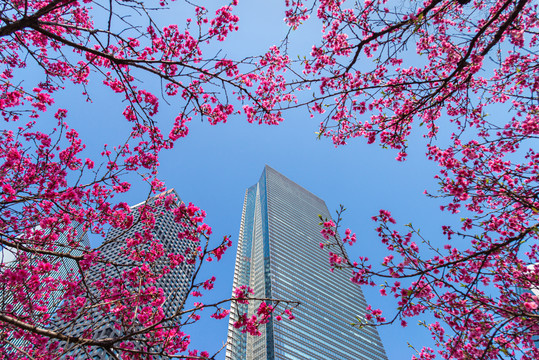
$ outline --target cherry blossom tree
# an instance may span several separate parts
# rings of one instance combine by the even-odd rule
[[[0,110],[11,130],[4,131],[0,139],[1,212],[0,235],[4,256],[11,254],[16,260],[2,264],[0,282],[5,296],[0,317],[0,340],[10,348],[7,358],[51,358],[65,355],[65,342],[100,348],[120,358],[152,357],[152,344],[161,343],[160,356],[206,358],[212,355],[190,349],[182,325],[169,327],[159,311],[162,299],[157,291],[146,297],[141,292],[183,258],[195,259],[197,268],[208,258],[219,259],[231,240],[209,243],[211,228],[204,224],[204,211],[169,198],[157,199],[178,213],[177,220],[188,230],[181,236],[202,241],[190,254],[164,254],[150,232],[145,230],[141,247],[126,252],[136,266],[161,270],[140,275],[140,287],[126,287],[111,280],[131,303],[106,297],[89,300],[91,284],[85,282],[86,271],[100,264],[114,266],[94,249],[86,249],[79,240],[82,231],[103,235],[110,226],[127,230],[137,218],[150,231],[158,214],[150,202],[135,217],[125,203],[114,204],[114,196],[129,190],[128,174],[136,174],[149,185],[149,198],[166,189],[156,176],[160,151],[173,148],[175,142],[188,135],[188,123],[195,117],[216,125],[236,116],[261,124],[279,124],[285,110],[302,107],[320,121],[319,135],[339,146],[359,137],[397,151],[397,161],[405,161],[410,131],[423,131],[427,157],[440,165],[438,193],[429,194],[446,201],[440,210],[463,219],[461,227],[443,226],[441,239],[426,239],[411,225],[403,233],[386,209],[375,216],[378,235],[389,251],[380,268],[365,258],[349,259],[340,249],[346,243],[354,243],[356,237],[348,229],[341,241],[337,234],[340,219],[323,221],[332,266],[352,269],[352,282],[382,286],[382,295],[392,294],[396,300],[395,313],[388,316],[373,308],[360,325],[383,325],[428,312],[438,319],[429,326],[442,357],[464,359],[539,358],[533,339],[539,332],[537,316],[538,297],[527,291],[538,286],[537,250],[538,192],[538,158],[532,146],[538,135],[538,5],[528,0],[434,0],[406,2],[388,1],[285,1],[285,20],[292,31],[264,54],[238,60],[221,56],[210,48],[238,29],[237,0],[210,8],[186,2],[52,0],[48,1],[4,1],[0,14]],[[105,145],[100,158],[87,159],[78,133],[70,126],[68,109],[55,107],[55,100],[66,87],[78,89],[91,102],[94,83],[121,97],[125,104],[122,115],[133,129],[113,147]],[[90,331],[79,336],[57,331],[53,325],[59,315],[68,324],[89,307],[116,312],[121,323],[139,329],[121,340],[93,338]],[[312,51],[297,58],[291,51],[295,35],[313,18],[322,25],[322,39],[313,39]],[[278,303],[264,303],[256,317],[243,316],[237,325],[254,335]],[[182,24],[161,26],[160,10],[176,6],[193,15]],[[58,268],[58,259],[72,259],[77,265],[71,278],[59,281],[50,275]],[[220,304],[200,304],[174,315],[193,322],[202,306],[215,308],[215,318],[226,315]],[[169,124],[156,118],[162,101],[180,103],[177,115]],[[212,279],[195,279],[189,293],[211,289]],[[46,304],[52,289],[64,295],[54,312]],[[251,299],[249,288],[237,289],[235,301]],[[424,347],[417,357],[434,358],[435,351]],[[138,307],[151,307],[140,320]],[[156,86],[145,86],[142,79],[151,78]],[[20,306],[16,309],[7,306],[14,298]],[[56,241],[65,233],[67,245]]]
[[[539,354],[534,342],[539,334],[538,308],[539,298],[532,291],[539,289],[538,244],[539,197],[539,156],[535,149],[539,131],[538,4],[532,1],[449,1],[399,2],[367,0],[363,2],[323,1],[290,1],[286,19],[293,29],[299,29],[311,15],[323,23],[322,39],[314,45],[310,54],[296,63],[296,79],[289,82],[291,88],[310,88],[315,94],[306,103],[313,117],[321,118],[319,137],[329,137],[336,146],[344,145],[355,137],[398,151],[397,161],[405,161],[407,154],[407,139],[412,131],[423,131],[427,158],[440,165],[438,192],[426,195],[442,199],[441,211],[461,218],[461,226],[443,226],[438,239],[425,238],[411,223],[400,229],[388,210],[382,210],[372,218],[378,223],[376,230],[388,252],[384,259],[372,261],[365,257],[353,259],[343,255],[343,246],[356,242],[356,235],[348,228],[341,239],[337,234],[342,210],[336,220],[322,219],[323,232],[333,268],[352,269],[352,282],[381,286],[380,295],[395,297],[395,311],[388,315],[373,307],[357,326],[376,326],[398,322],[406,327],[407,319],[429,313],[434,319],[428,326],[438,346],[437,350],[422,348],[416,358],[431,359],[438,354],[447,359],[537,359]]]
[[[0,268],[0,290],[2,295],[0,315],[1,359],[49,359],[83,356],[98,348],[112,358],[133,359],[160,357],[200,359],[212,358],[216,355],[190,348],[185,326],[197,321],[203,308],[211,309],[211,317],[219,319],[227,316],[229,301],[244,302],[254,298],[250,288],[237,288],[233,298],[211,303],[198,302],[190,309],[185,300],[173,314],[164,310],[169,299],[156,284],[168,273],[183,263],[194,265],[194,275],[187,291],[197,299],[212,288],[215,278],[199,279],[199,270],[206,261],[219,260],[231,243],[229,237],[210,243],[211,228],[204,223],[205,212],[192,204],[185,204],[168,192],[157,176],[160,151],[173,148],[174,143],[188,134],[188,123],[194,116],[214,124],[225,122],[229,116],[240,113],[251,121],[273,124],[283,119],[275,105],[292,99],[279,93],[282,66],[278,49],[274,48],[255,60],[238,61],[207,55],[208,44],[224,41],[228,34],[237,30],[238,17],[232,13],[237,1],[227,2],[213,10],[189,3],[177,5],[193,15],[184,24],[163,26],[158,23],[161,11],[170,5],[165,1],[93,1],[53,0],[49,1],[7,1],[2,3],[0,13],[0,108],[7,128],[0,136],[0,185],[0,241],[3,259]],[[100,158],[86,158],[83,145],[76,130],[70,126],[68,109],[56,107],[55,100],[67,87],[76,89],[88,101],[92,101],[92,90],[100,83],[112,93],[120,95],[126,106],[121,115],[133,128],[114,146],[104,145]],[[152,231],[163,211],[173,212],[175,221],[185,229],[176,236],[193,244],[184,254],[164,251],[163,245]],[[256,314],[242,317],[236,326],[256,336],[258,325],[266,322],[281,302],[274,299],[255,299],[262,302]],[[115,203],[114,197],[129,190],[134,175],[149,185],[148,200],[141,206],[130,208],[124,203]],[[88,233],[104,236],[110,227],[125,231],[138,224],[143,229],[133,238],[108,238],[99,248],[91,249],[81,240]],[[156,118],[161,100],[180,103],[178,115],[171,123],[159,124]],[[101,317],[112,318],[119,337],[96,337],[95,322]],[[115,241],[125,261],[119,262],[101,256],[101,249]],[[146,89],[138,78],[149,78],[162,85],[156,90]],[[65,278],[56,275],[65,262],[73,266]],[[238,70],[243,65],[265,69],[255,74]],[[116,269],[113,276],[106,272],[97,277],[95,271],[109,267]],[[286,302],[280,312],[290,314],[290,302]]]

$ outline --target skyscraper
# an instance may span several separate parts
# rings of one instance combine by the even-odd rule
[[[46,278],[49,290],[46,297],[36,299],[36,294],[30,291],[17,293],[17,300],[14,300],[14,292],[3,280],[0,285],[0,312],[14,316],[23,321],[39,325],[42,319],[47,319],[55,314],[63,300],[64,289],[56,284],[77,275],[78,268],[77,262],[71,258],[63,257],[58,257],[20,250],[24,257],[12,248],[1,248],[0,261],[0,277],[8,278],[7,273],[21,269],[36,267],[41,262],[49,262],[52,266],[52,270],[44,275],[39,275],[40,282]],[[84,250],[90,248],[89,238],[82,224],[74,223],[72,231],[57,234],[48,229],[43,230],[41,226],[36,226],[29,232],[37,237],[44,237],[55,236],[55,251],[63,252],[70,255],[77,256],[82,255]],[[14,358],[21,354],[20,349],[31,345],[25,338],[25,333],[14,329],[6,338],[0,340],[0,349]],[[36,305],[32,307],[28,306],[29,302]],[[20,237],[29,236],[26,234],[21,234]],[[21,302],[21,296],[27,297]]]
[[[528,289],[525,289],[521,287],[516,287],[516,292],[518,295],[529,294],[533,296],[539,296],[539,289],[536,287],[532,287]],[[535,264],[531,264],[527,266],[527,270],[532,273],[534,273],[537,266],[539,266],[539,262]],[[534,335],[533,339],[535,346],[535,347],[539,348],[539,335]],[[538,310],[534,312],[539,313]]]
[[[277,321],[271,320],[260,328],[262,335],[258,337],[248,335],[233,326],[240,313],[253,312],[257,304],[232,304],[226,353],[226,360],[295,360],[316,359],[387,360],[377,330],[368,326],[362,329],[349,325],[358,316],[364,316],[366,309],[366,303],[360,287],[350,281],[350,274],[344,271],[330,272],[328,254],[318,246],[325,241],[320,233],[319,214],[326,218],[330,216],[324,201],[266,165],[259,181],[246,190],[237,252],[233,288],[248,284],[253,289],[255,297],[274,298],[299,301],[301,305],[294,310],[295,321]]]
[[[141,264],[126,256],[123,249],[126,245],[126,239],[136,239],[141,237],[143,233],[147,231],[140,220],[139,207],[146,205],[153,206],[155,213],[155,225],[151,231],[154,240],[159,240],[165,254],[183,254],[186,258],[191,255],[196,246],[193,241],[185,239],[179,237],[179,233],[186,230],[174,220],[175,216],[172,210],[180,205],[180,199],[173,188],[165,192],[138,204],[131,206],[131,212],[134,216],[133,225],[128,229],[111,228],[100,250],[101,259],[116,264],[112,266],[106,266],[102,263],[93,266],[88,275],[92,282],[101,279],[110,279],[121,278],[121,273],[126,270],[130,270]],[[167,301],[163,304],[164,318],[169,318],[182,308],[190,286],[195,263],[184,261],[169,271],[164,272],[163,276],[154,284],[158,288],[162,288]],[[118,321],[114,311],[96,313],[90,310],[85,314],[81,314],[80,318],[85,320],[77,321],[67,328],[67,334],[78,336],[88,329],[93,330],[93,339],[113,338],[127,335],[122,329],[114,327]],[[100,348],[93,348],[89,349],[75,344],[66,344],[66,349],[68,353],[78,359],[112,359],[112,356]],[[170,211],[165,208],[164,201],[156,205],[157,198],[165,199],[168,195],[173,195],[175,200],[169,205]],[[156,268],[151,269],[155,273],[160,273],[159,267],[167,264],[160,260],[153,264]],[[158,353],[162,350],[159,345],[154,344],[149,348],[152,353]],[[139,251],[146,251],[149,245],[141,243]],[[108,302],[96,293],[95,297],[101,302]],[[134,333],[143,329],[133,328],[128,331]],[[165,327],[173,324],[169,321],[161,325]],[[179,317],[175,317],[172,321],[179,322]],[[112,299],[112,305],[118,300]],[[154,360],[160,356],[153,356]],[[143,345],[144,340],[140,340]]]
[[[51,263],[56,269],[46,274],[56,280],[67,280],[71,274],[76,274],[78,270],[77,262],[71,258],[63,257],[56,257],[28,252],[24,258],[25,266],[30,267],[37,266],[38,262],[43,261]],[[70,255],[79,256],[83,254],[83,250],[90,248],[89,237],[82,224],[74,223],[73,230],[70,235],[77,234],[74,240],[69,238],[68,233],[59,233],[55,242],[56,246],[55,251],[64,252]],[[13,294],[9,291],[6,292],[0,285],[0,305],[2,309],[8,304],[14,313],[18,313],[20,317],[33,316],[43,317],[43,313],[31,314],[29,313],[25,314],[21,304],[13,301]],[[19,260],[17,252],[12,249],[1,248],[1,255],[2,265],[1,270],[17,267]],[[54,314],[61,302],[62,289],[55,289],[48,293],[48,297],[43,303],[48,310],[49,315]],[[43,230],[40,226],[36,226],[31,230],[42,233],[44,237],[53,235],[49,229]],[[28,292],[27,296],[31,298],[35,295]],[[71,243],[79,244],[77,246],[69,245]],[[3,270],[0,274],[4,275]]]

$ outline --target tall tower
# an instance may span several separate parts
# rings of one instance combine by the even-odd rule
[[[330,272],[327,252],[319,248],[319,244],[325,241],[320,233],[319,214],[326,218],[330,216],[324,201],[266,165],[258,182],[246,190],[237,252],[233,288],[248,284],[253,289],[255,297],[276,298],[299,301],[301,305],[294,310],[295,320],[278,322],[271,320],[260,329],[262,335],[258,337],[250,336],[233,327],[240,313],[253,312],[256,304],[232,304],[226,353],[226,360],[296,360],[314,359],[387,360],[377,331],[370,327],[359,329],[349,325],[358,316],[364,316],[366,309],[366,303],[360,287],[349,280],[350,275],[343,271]]]
[[[115,228],[110,229],[103,244],[99,249],[102,259],[115,264],[114,266],[106,266],[101,263],[92,267],[88,276],[91,282],[101,279],[110,279],[119,278],[123,271],[132,269],[140,264],[128,258],[123,251],[126,245],[126,239],[135,239],[146,231],[140,220],[139,207],[146,205],[153,206],[156,215],[155,224],[151,232],[154,239],[159,241],[165,254],[184,254],[186,258],[191,255],[197,245],[191,240],[180,238],[179,233],[185,231],[184,227],[175,221],[175,215],[172,210],[180,205],[180,199],[174,188],[130,207],[134,216],[133,226],[126,230]],[[169,318],[181,311],[191,284],[194,268],[194,262],[183,261],[175,267],[170,269],[155,283],[155,287],[162,289],[167,301],[163,304],[164,318]],[[65,330],[71,335],[79,336],[85,331],[92,329],[94,339],[114,338],[128,335],[122,330],[114,326],[118,321],[113,311],[106,313],[90,309],[79,317],[87,320],[75,322]],[[67,344],[65,348],[67,353],[78,360],[91,358],[101,360],[115,358],[100,348],[88,348]],[[160,353],[162,350],[159,344],[150,346],[146,344],[144,338],[140,336],[140,343],[148,348],[152,353]],[[173,195],[175,199],[168,210],[162,201],[156,205],[157,198],[165,199],[168,195]],[[142,244],[139,251],[146,251],[149,244]],[[167,262],[157,261],[154,266],[164,266]],[[134,333],[141,329],[131,328],[128,333]],[[172,322],[180,322],[180,317],[175,317]],[[170,321],[162,324],[163,328],[171,324]],[[101,303],[107,300],[96,296]],[[160,269],[156,268],[151,270],[159,273]],[[152,359],[162,358],[156,355]]]

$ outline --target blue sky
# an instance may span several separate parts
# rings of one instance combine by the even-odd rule
[[[342,204],[347,208],[343,224],[358,234],[358,243],[348,251],[351,257],[367,256],[380,264],[385,252],[374,231],[375,223],[369,219],[381,209],[390,210],[401,226],[411,222],[432,240],[440,238],[440,226],[448,222],[439,211],[440,201],[426,198],[423,193],[426,188],[433,194],[438,187],[433,177],[437,172],[436,164],[426,161],[424,141],[418,128],[411,136],[408,160],[402,164],[394,160],[396,152],[367,144],[360,139],[352,141],[348,146],[336,148],[327,139],[317,140],[318,122],[309,118],[306,112],[297,110],[286,113],[286,121],[279,126],[251,125],[239,116],[226,123],[214,126],[195,120],[191,123],[189,136],[178,141],[174,149],[163,153],[160,160],[159,177],[170,187],[174,187],[184,201],[194,203],[207,211],[207,221],[212,227],[217,242],[221,236],[230,235],[235,243],[238,236],[245,189],[257,181],[266,163],[326,201],[331,213]],[[118,144],[130,128],[121,115],[124,105],[120,97],[95,84],[89,89],[94,103],[85,103],[79,94],[83,89],[70,86],[57,98],[56,106],[69,108],[69,124],[80,132],[83,142],[88,145],[87,156],[100,152],[103,143]],[[260,53],[273,44],[278,44],[287,29],[283,22],[282,1],[253,0],[241,2],[238,11],[240,18],[240,32],[232,35],[223,45],[223,53],[239,57]],[[418,320],[430,320],[422,317],[409,321],[409,328],[403,329],[398,325],[379,329],[387,353],[391,360],[410,358],[412,352],[407,345],[408,341],[418,348],[433,344],[428,331],[416,325]],[[211,351],[217,351],[226,340],[227,319],[219,321],[208,319],[185,331],[193,336],[193,346]],[[235,250],[235,245],[219,263],[210,263],[206,275],[217,274],[217,282],[211,297],[217,300],[231,295]],[[312,23],[302,33],[294,32],[291,54],[307,51],[320,32]],[[170,124],[182,104],[162,104],[157,119],[162,124]],[[365,288],[367,300],[374,306],[390,312],[391,302],[379,296],[378,289]],[[134,183],[131,191],[117,200],[133,204],[140,202],[147,190],[141,183]],[[184,23],[183,13],[178,12],[162,14],[165,23]],[[156,87],[150,79],[145,85]],[[48,121],[46,115],[39,121]],[[224,351],[218,358],[224,359]]]
[[[235,243],[238,236],[245,189],[257,182],[265,163],[323,199],[332,213],[342,204],[346,207],[343,226],[349,227],[358,234],[358,243],[349,249],[350,257],[367,256],[380,265],[385,252],[374,230],[376,224],[370,218],[381,209],[390,209],[401,226],[411,222],[432,240],[438,238],[440,225],[447,219],[440,217],[438,201],[426,198],[423,193],[425,189],[435,192],[437,184],[433,179],[437,166],[425,159],[423,141],[420,134],[413,134],[408,159],[404,164],[394,160],[396,153],[358,140],[337,149],[327,139],[317,140],[315,133],[318,124],[300,111],[288,113],[285,122],[277,126],[252,125],[238,118],[227,123],[214,126],[196,121],[191,122],[189,136],[177,142],[173,150],[163,152],[160,159],[159,176],[170,187],[174,187],[184,201],[194,203],[207,211],[207,223],[212,225],[215,241],[229,234]],[[97,96],[92,104],[82,104],[70,112],[74,128],[90,126],[93,130],[81,131],[81,136],[90,146],[95,143],[95,150],[108,137],[114,138],[118,131],[125,131],[123,123],[108,122],[109,116],[116,117],[115,113],[105,116],[99,115],[100,109],[114,107],[107,96]],[[411,324],[404,329],[397,325],[378,329],[390,360],[411,358],[412,352],[407,346],[408,341],[418,348],[432,343],[428,331],[416,325],[419,320],[429,320],[423,317],[407,321]],[[193,336],[193,347],[217,351],[226,340],[227,320],[206,319],[185,331]],[[217,274],[216,288],[206,300],[229,297],[231,293],[236,244],[219,262],[208,263],[204,275]],[[391,311],[391,301],[380,296],[377,288],[364,288],[368,301],[376,308]],[[146,193],[146,187],[135,181],[131,191],[119,200],[132,204],[140,202]],[[164,120],[175,114],[164,109],[159,117]],[[224,360],[224,351],[219,358]]]

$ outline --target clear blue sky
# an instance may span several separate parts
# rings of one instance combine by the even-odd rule
[[[191,124],[189,137],[179,141],[173,150],[161,154],[159,176],[170,187],[175,187],[184,201],[192,202],[206,210],[208,223],[212,226],[217,242],[222,235],[232,235],[232,240],[237,241],[245,189],[257,181],[266,163],[323,199],[332,213],[342,203],[347,209],[343,224],[358,234],[359,242],[348,250],[352,257],[367,256],[379,264],[384,255],[384,249],[374,231],[375,224],[370,218],[383,208],[392,211],[399,224],[413,223],[434,239],[439,236],[439,203],[422,195],[425,189],[436,191],[436,182],[432,179],[437,167],[425,159],[423,142],[418,133],[412,137],[418,140],[411,143],[409,159],[402,164],[394,160],[397,153],[355,140],[347,146],[335,148],[328,140],[316,140],[317,124],[301,112],[290,112],[282,125],[269,127],[249,124],[239,119],[215,127],[196,121]],[[108,96],[95,97],[92,105],[82,104],[71,112],[74,128],[89,128],[80,134],[88,145],[95,144],[95,149],[105,141],[112,145],[117,131],[125,131],[124,124],[107,121],[111,117],[120,119],[119,113],[109,112],[103,114],[101,109],[110,109],[118,104],[108,104]],[[431,342],[427,330],[414,326],[415,320],[404,330],[397,325],[379,330],[390,360],[408,359],[411,354],[406,342],[411,342],[418,348]],[[203,348],[217,350],[226,338],[227,321],[211,319],[191,328],[187,332],[193,335],[193,342]],[[217,273],[217,281],[213,298],[229,297],[231,292],[235,252],[235,245],[219,263],[209,263],[208,274]],[[146,187],[135,183],[132,189],[122,200],[130,204],[138,203],[146,193]],[[367,299],[376,307],[389,309],[386,299],[380,297],[377,289],[365,288]],[[160,116],[166,120],[166,109]]]
[[[168,187],[174,187],[185,202],[194,202],[208,212],[207,222],[212,226],[217,242],[222,235],[231,235],[233,240],[237,241],[245,189],[257,181],[265,163],[325,200],[331,212],[342,203],[348,209],[345,214],[344,224],[358,234],[359,242],[348,251],[352,257],[367,256],[379,264],[385,253],[373,229],[376,225],[369,219],[382,208],[392,211],[399,224],[413,223],[432,239],[440,238],[440,224],[448,222],[440,217],[438,201],[426,198],[422,191],[426,189],[434,193],[437,188],[433,177],[437,170],[435,165],[425,159],[424,141],[417,130],[411,137],[408,161],[400,164],[394,160],[396,153],[358,140],[353,141],[347,146],[336,149],[328,140],[316,140],[317,123],[301,110],[286,113],[286,121],[277,127],[251,125],[241,118],[236,118],[226,124],[214,126],[196,121],[190,124],[190,135],[179,141],[173,150],[162,153],[159,175]],[[93,85],[91,91],[94,103],[75,102],[82,89],[70,87],[57,102],[58,106],[69,106],[69,123],[81,133],[81,137],[88,146],[88,155],[100,151],[103,143],[115,144],[120,141],[117,134],[126,134],[129,129],[121,114],[123,107],[120,96],[113,95],[106,89]],[[280,6],[282,1],[250,0],[239,4],[240,31],[223,44],[224,53],[240,57],[258,53],[279,42],[286,29],[282,22],[284,15]],[[379,330],[390,360],[408,359],[412,353],[406,343],[410,342],[417,348],[433,344],[428,331],[415,325],[420,318],[409,321],[410,326],[404,330],[398,325]],[[208,319],[185,331],[193,335],[193,346],[212,351],[219,349],[226,339],[227,319],[219,321]],[[210,263],[207,274],[217,274],[217,282],[212,297],[217,298],[229,297],[231,292],[235,252],[235,245],[220,263]],[[321,33],[314,24],[303,33],[294,34],[291,55],[311,48],[313,31],[315,38]],[[157,119],[160,123],[169,124],[182,104],[163,105]],[[387,299],[381,298],[377,289],[365,289],[367,299],[374,306],[389,311]],[[140,202],[146,193],[144,186],[135,184],[132,189],[122,200],[132,204]],[[164,25],[175,22],[181,24],[184,20],[182,12],[167,13]],[[219,358],[224,359],[224,351]]]

